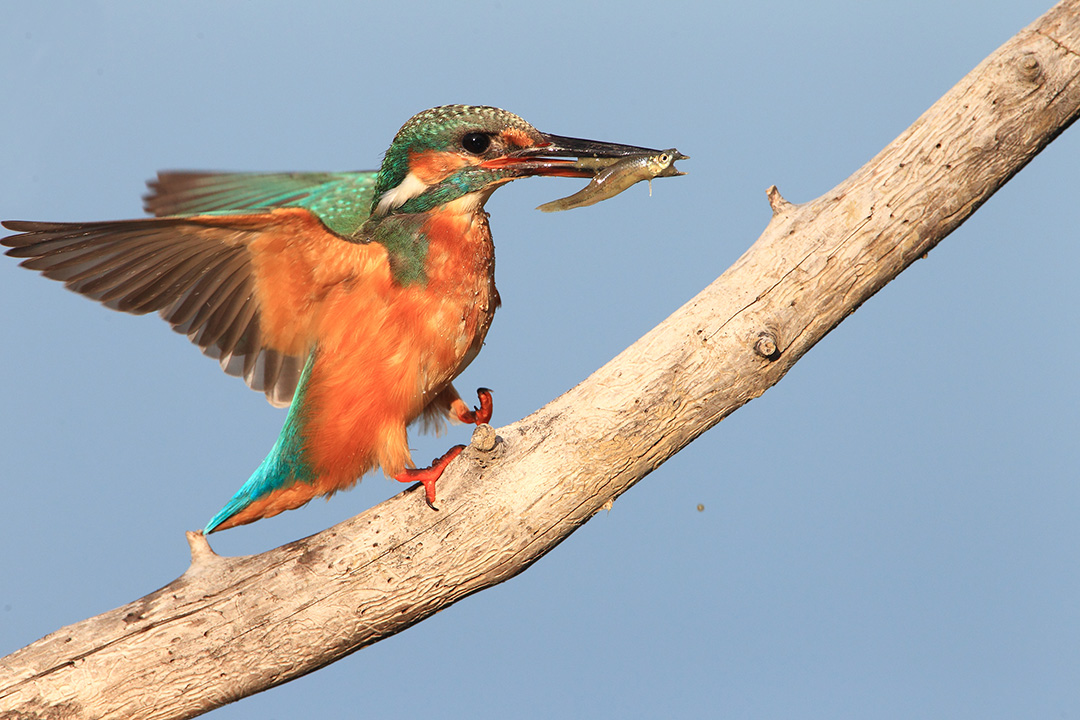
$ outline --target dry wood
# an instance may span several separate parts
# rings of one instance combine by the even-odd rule
[[[424,505],[422,489],[412,489],[332,529],[257,556],[226,558],[215,556],[200,535],[190,535],[193,563],[175,582],[124,607],[66,627],[0,661],[0,718],[186,718],[297,677],[418,622],[455,601],[520,573],[624,491],[722,418],[775,384],[806,351],[869,297],[944,238],[1075,119],[1080,108],[1080,0],[1062,2],[991,55],[870,162],[825,196],[804,205],[791,205],[770,188],[774,217],[759,240],[711,286],[576,388],[520,422],[497,430],[480,427],[472,445],[440,482],[441,511],[433,512]]]

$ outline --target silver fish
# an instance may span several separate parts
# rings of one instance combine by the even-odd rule
[[[615,196],[640,181],[649,181],[651,195],[651,180],[657,177],[686,175],[674,167],[675,160],[690,159],[673,148],[655,154],[629,156],[619,160],[581,158],[575,165],[585,169],[599,169],[596,174],[585,188],[570,196],[546,203],[536,208],[544,212],[553,212],[588,206]]]

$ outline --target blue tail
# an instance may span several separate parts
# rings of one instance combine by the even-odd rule
[[[281,432],[271,451],[256,470],[232,498],[208,523],[203,530],[204,534],[214,532],[217,527],[256,501],[282,488],[290,486],[297,482],[314,482],[314,473],[310,465],[306,462],[301,431],[307,418],[304,410],[308,376],[314,363],[315,351],[310,354],[299,379],[297,389]]]

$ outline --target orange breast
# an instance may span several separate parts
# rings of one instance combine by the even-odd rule
[[[250,243],[249,248],[259,308],[262,342],[286,354],[305,356],[319,337],[321,317],[331,294],[343,288],[366,286],[371,292],[384,293],[391,279],[383,270],[387,267],[387,253],[381,245],[350,243],[331,233],[309,212],[299,209],[283,209],[273,211],[274,223],[265,223],[265,228]]]
[[[463,214],[444,212],[434,213],[424,228],[428,238],[427,283],[401,287],[393,282],[386,262],[331,288],[321,306],[318,327],[318,354],[310,379],[305,405],[309,411],[305,431],[309,459],[315,468],[320,493],[352,485],[358,476],[378,464],[391,476],[411,465],[405,428],[442,389],[466,367],[480,349],[499,301],[494,282],[494,252],[485,212]]]

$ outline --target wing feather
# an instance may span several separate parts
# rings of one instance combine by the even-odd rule
[[[147,212],[158,217],[215,213],[240,213],[290,207],[307,209],[334,233],[344,236],[352,236],[368,217],[378,173],[370,171],[332,173],[224,173],[202,172],[161,172],[156,179],[148,182],[149,192],[144,198],[144,206]]]
[[[248,386],[265,393],[270,403],[286,406],[291,400],[310,346],[296,343],[295,337],[303,338],[309,329],[293,326],[288,349],[279,346],[263,327],[255,267],[248,246],[258,237],[275,232],[282,220],[292,233],[321,233],[323,242],[342,243],[305,209],[287,209],[246,215],[174,217],[92,223],[4,222],[4,226],[19,233],[0,240],[10,256],[23,259],[22,265],[64,283],[68,288],[117,310],[135,314],[157,312],[177,331],[186,335],[208,355],[218,359],[225,372],[243,377]],[[296,323],[311,322],[310,316],[297,317]]]

